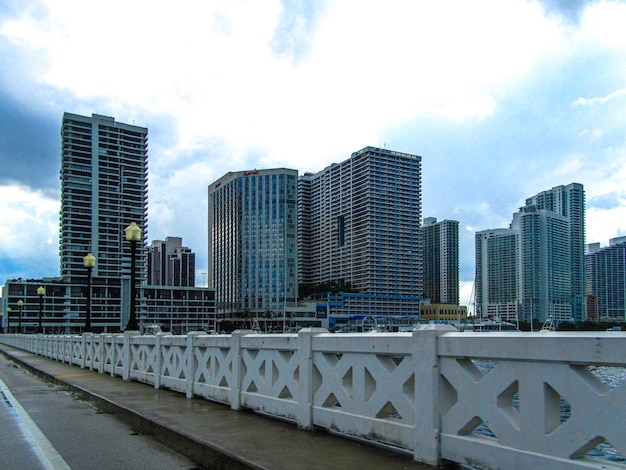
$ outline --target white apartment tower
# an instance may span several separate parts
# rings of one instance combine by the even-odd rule
[[[510,228],[478,232],[476,236],[476,302],[483,315],[498,315],[504,310],[510,320],[513,313],[522,321],[544,321],[549,318],[557,322],[578,321],[584,319],[584,191],[582,185],[573,183],[566,186],[558,186],[526,199],[526,205],[514,214]]]
[[[476,310],[475,314],[480,317],[498,317],[504,320],[514,320],[517,316],[519,292],[519,235],[516,230],[500,228],[486,230],[477,232],[475,236],[476,264],[475,295]]]
[[[449,304],[458,305],[459,301],[459,221],[445,220],[439,222],[433,217],[424,218],[424,223],[422,228],[424,283],[424,298],[429,300],[434,304]]]
[[[62,149],[60,174],[61,186],[60,232],[60,276],[67,282],[86,277],[82,258],[90,252],[98,259],[93,272],[94,277],[110,277],[119,279],[130,271],[130,244],[125,240],[124,229],[133,221],[143,230],[142,235],[144,242],[138,244],[137,276],[139,280],[145,279],[145,254],[144,245],[147,234],[147,212],[148,190],[147,182],[148,136],[147,128],[116,122],[114,118],[93,114],[89,117],[64,112],[61,131],[61,145]]]
[[[385,149],[366,147],[339,164],[334,164],[315,174],[306,174],[300,178],[300,260],[303,267],[300,282],[311,285],[331,285],[382,298],[418,299],[422,296],[421,193],[421,157]]]
[[[298,297],[297,192],[298,170],[280,168],[235,172],[230,172],[208,187],[208,274],[209,286],[216,289],[216,306],[219,313],[240,313],[263,314],[269,311],[277,313],[284,310],[287,305],[294,305]]]

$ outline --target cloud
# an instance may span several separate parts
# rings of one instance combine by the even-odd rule
[[[340,156],[380,139],[379,128],[422,114],[438,114],[457,120],[486,117],[497,107],[488,87],[524,73],[554,43],[555,27],[541,17],[541,11],[518,1],[504,6],[492,1],[478,7],[461,2],[438,2],[434,4],[359,2],[328,3],[318,7],[308,2],[281,5],[277,2],[223,3],[189,2],[182,8],[172,8],[168,2],[149,2],[150,21],[137,25],[137,18],[146,16],[146,3],[110,2],[105,5],[47,2],[39,15],[23,16],[3,24],[2,34],[21,50],[39,59],[37,68],[30,70],[29,80],[70,91],[82,100],[98,99],[110,114],[142,122],[141,113],[170,115],[177,123],[178,146],[183,152],[218,138],[228,143],[227,151],[237,159],[255,148],[271,154],[271,161],[293,166],[304,158],[322,168],[321,151],[330,147]]]
[[[8,278],[58,276],[59,272],[58,247],[58,236],[59,198],[58,194],[49,194],[20,185],[1,185],[0,190],[0,205],[3,216],[3,222],[0,226],[0,260],[2,260],[2,271]]]
[[[49,120],[28,109],[21,107],[19,103],[0,88],[0,145],[0,184],[6,184],[11,181],[19,181],[34,188],[44,189],[58,186],[58,163],[60,151],[58,133],[59,125],[55,125]]]
[[[626,88],[624,88],[611,93],[606,96],[588,99],[582,97],[577,99],[574,103],[575,105],[588,106],[602,105],[612,100],[624,97],[626,97]]]
[[[622,2],[509,1],[373,2],[278,2],[189,1],[181,5],[163,1],[58,2],[50,0],[0,6],[0,153],[5,188],[17,180],[22,200],[32,191],[35,201],[58,192],[59,126],[63,110],[88,115],[95,112],[150,128],[149,193],[150,239],[179,235],[196,254],[199,271],[206,262],[206,187],[228,171],[281,166],[315,172],[370,144],[423,156],[423,215],[461,221],[461,274],[463,280],[474,279],[474,231],[506,226],[526,197],[551,187],[576,181],[585,185],[589,206],[588,238],[618,233],[624,229],[616,218],[623,203],[626,161],[624,94],[626,50],[626,5]],[[4,268],[14,261],[7,250],[0,259]],[[49,224],[58,225],[58,214],[48,213]],[[56,241],[44,257],[56,258]],[[24,259],[36,259],[41,255],[33,250]]]
[[[593,207],[587,209],[586,213],[587,243],[602,242],[605,246],[610,239],[626,235],[626,225],[623,220],[626,220],[626,198],[621,198],[619,206],[615,206],[608,209]]]

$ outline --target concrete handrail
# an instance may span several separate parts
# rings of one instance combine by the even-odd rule
[[[234,409],[246,408],[292,421],[303,429],[323,428],[410,452],[417,461],[437,465],[446,460],[488,468],[626,468],[624,462],[596,461],[586,453],[606,440],[620,456],[626,456],[626,433],[622,432],[626,416],[626,332],[569,333],[460,333],[448,325],[423,325],[408,333],[332,334],[321,328],[302,329],[298,334],[266,335],[241,330],[229,335],[209,335],[198,332],[179,337],[165,333],[141,336],[136,332],[94,335],[0,335],[0,342],[67,363],[185,393],[187,397],[198,396],[228,404]],[[613,379],[602,377],[608,370]]]

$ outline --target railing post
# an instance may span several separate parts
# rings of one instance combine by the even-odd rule
[[[138,336],[140,332],[134,331],[130,331],[126,330],[123,335],[122,362],[122,376],[123,380],[130,380],[130,372],[132,359],[131,346],[131,341],[133,336]]]
[[[98,371],[99,375],[104,373],[105,359],[105,348],[104,344],[105,334],[101,332],[98,336],[99,343],[98,341],[99,356]]]
[[[162,349],[163,347],[162,342],[162,338],[167,335],[169,335],[169,333],[160,332],[162,333],[157,333],[155,340],[155,349],[156,353],[154,385],[154,389],[159,389],[161,385],[162,369],[163,357],[163,353]]]
[[[445,333],[457,331],[453,326],[441,324],[418,325],[412,332],[413,339],[412,352],[415,368],[415,381],[417,389],[415,396],[415,411],[416,418],[414,434],[414,448],[413,459],[420,462],[436,466],[440,464],[440,442],[441,422],[439,400],[440,375],[439,370],[439,359],[437,349],[437,337]]]
[[[113,334],[110,336],[111,340],[112,353],[111,358],[111,365],[110,376],[114,377],[115,375],[115,370],[118,359],[118,354],[116,344],[116,338],[122,335],[118,334]]]
[[[81,353],[80,351],[81,356],[80,365],[81,368],[86,368],[87,364],[87,339],[88,335],[91,335],[91,333],[82,333],[81,338]]]
[[[241,338],[246,335],[254,332],[251,330],[235,330],[231,335],[232,370],[233,383],[230,392],[230,405],[232,410],[239,410],[241,402],[241,386],[243,378],[242,375]]]
[[[196,331],[187,333],[187,341],[185,355],[185,376],[187,380],[186,389],[186,398],[190,399],[193,398],[194,390],[195,364],[195,352],[194,350],[196,337],[203,334],[203,332]]]
[[[298,332],[297,349],[299,369],[299,382],[298,401],[296,415],[296,421],[299,428],[310,430],[313,426],[313,379],[313,350],[312,345],[314,336],[329,332],[324,328],[303,328]]]

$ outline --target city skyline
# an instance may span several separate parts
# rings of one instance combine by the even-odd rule
[[[461,303],[466,303],[474,275],[474,233],[508,224],[510,214],[522,206],[527,195],[573,181],[584,184],[587,196],[587,243],[602,242],[626,234],[626,139],[622,131],[626,117],[625,59],[626,43],[621,26],[626,20],[625,3],[594,1],[568,4],[545,0],[468,5],[464,2],[438,2],[435,6],[385,2],[282,5],[278,2],[208,6],[196,2],[175,10],[157,2],[124,8],[126,15],[120,18],[114,5],[72,5],[51,1],[3,4],[0,8],[0,47],[3,53],[0,86],[0,206],[6,221],[0,232],[0,279],[51,276],[58,272],[60,125],[63,111],[87,115],[97,113],[150,129],[149,240],[180,235],[197,255],[197,281],[206,270],[206,187],[228,171],[283,167],[296,168],[300,174],[319,171],[348,157],[352,151],[369,145],[419,155],[423,157],[423,216],[459,220]],[[147,12],[154,21],[140,21]]]

